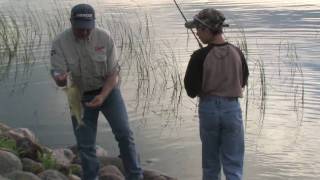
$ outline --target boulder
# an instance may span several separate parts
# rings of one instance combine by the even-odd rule
[[[178,180],[175,178],[173,178],[163,174],[163,173],[153,170],[144,170],[143,176],[144,174],[144,180]]]
[[[101,157],[107,157],[108,154],[106,150],[100,146],[98,144],[96,147],[96,154],[98,158]]]
[[[37,141],[37,140],[33,132],[26,128],[18,128],[16,129],[12,129],[7,132],[7,135],[10,137],[14,138],[15,140],[23,138],[26,138],[30,140],[34,143],[38,142]]]
[[[10,173],[5,175],[5,176],[11,180],[42,180],[39,177],[34,174],[29,172],[18,171],[14,171]]]
[[[70,180],[81,180],[81,178],[75,175],[69,175],[68,178]]]
[[[70,166],[71,164],[71,163],[75,157],[75,156],[71,150],[69,149],[55,149],[52,151],[52,155],[53,157],[56,161],[58,165],[65,166]]]
[[[71,146],[67,147],[72,151],[75,156],[75,157],[72,162],[72,163],[81,164],[81,160],[79,156],[78,149],[76,145]],[[96,147],[96,154],[98,158],[103,157],[107,157],[107,153],[108,154],[106,150],[100,146],[98,144]]]
[[[104,166],[101,168],[100,168],[99,172],[99,176],[101,180],[125,180],[125,177],[124,176],[119,169],[119,168],[113,165],[107,165],[109,166]]]
[[[124,167],[122,161],[119,157],[103,157],[105,156],[101,157],[98,158],[101,165],[101,166],[105,166],[112,165],[116,166],[122,173],[123,175],[125,172]]]
[[[22,170],[22,164],[19,158],[14,154],[10,152],[0,150],[0,175],[6,174],[16,170]]]
[[[106,174],[101,176],[100,175],[99,180],[126,180],[122,177],[114,174]]]
[[[58,171],[54,170],[47,170],[45,171],[41,172],[43,173],[38,174],[39,177],[44,180],[68,180],[68,178],[63,174]]]
[[[40,163],[28,158],[23,158],[21,161],[23,166],[23,170],[29,172],[36,174],[40,173],[45,170],[44,166]]]

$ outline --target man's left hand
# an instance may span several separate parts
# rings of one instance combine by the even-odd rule
[[[96,108],[102,105],[105,99],[105,97],[101,95],[97,95],[96,97],[89,102],[85,103],[85,104],[87,107]]]

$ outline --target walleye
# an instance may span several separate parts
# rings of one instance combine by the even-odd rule
[[[75,117],[77,121],[78,125],[77,129],[78,128],[81,126],[85,125],[82,119],[83,117],[83,108],[81,102],[81,93],[77,85],[73,83],[72,78],[70,73],[68,73],[67,76],[67,84],[63,89],[67,96],[70,110],[71,115]]]

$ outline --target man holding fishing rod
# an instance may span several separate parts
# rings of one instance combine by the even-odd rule
[[[122,159],[126,173],[126,180],[142,180],[143,176],[135,146],[132,132],[129,127],[127,111],[118,86],[119,68],[116,56],[116,48],[113,40],[108,32],[95,26],[95,12],[91,5],[85,4],[78,4],[72,8],[70,17],[71,27],[57,36],[53,42],[51,53],[51,62],[53,78],[58,86],[66,86],[67,82],[67,77],[70,75],[81,94],[81,101],[83,109],[82,119],[83,125],[79,126],[79,122],[74,115],[72,118],[73,127],[81,160],[83,171],[83,180],[94,180],[98,179],[99,164],[96,155],[96,144],[97,122],[100,110],[108,121],[118,143],[120,151],[120,158]]]
[[[189,29],[195,28],[197,30],[196,34],[202,42],[208,46],[196,50],[191,56],[186,72],[184,81],[187,94],[192,98],[199,96],[199,108],[198,110],[200,122],[200,136],[202,143],[202,156],[203,180],[216,180],[220,179],[220,172],[222,167],[227,180],[241,180],[243,172],[244,146],[244,134],[242,117],[242,113],[238,99],[243,96],[243,89],[247,84],[249,72],[245,58],[241,50],[224,39],[223,28],[229,26],[224,23],[225,19],[224,15],[218,10],[211,8],[201,10],[192,20],[186,22],[185,27]]]

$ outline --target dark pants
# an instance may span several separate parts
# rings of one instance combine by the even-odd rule
[[[94,180],[98,175],[99,168],[99,164],[98,160],[96,156],[96,145],[97,121],[100,110],[108,121],[111,127],[116,140],[117,140],[120,151],[120,156],[123,162],[126,172],[126,180],[138,180],[142,179],[142,172],[135,147],[132,130],[131,132],[128,121],[128,117],[126,109],[119,89],[115,88],[110,94],[105,101],[101,107],[97,108],[90,108],[83,105],[84,109],[83,121],[85,125],[83,126],[78,126],[76,119],[73,116],[72,118],[74,133],[76,137],[78,149],[79,151],[84,175],[83,176],[83,180]],[[91,101],[95,96],[96,94],[92,93],[88,94],[85,93],[82,100],[84,102],[82,103]]]

